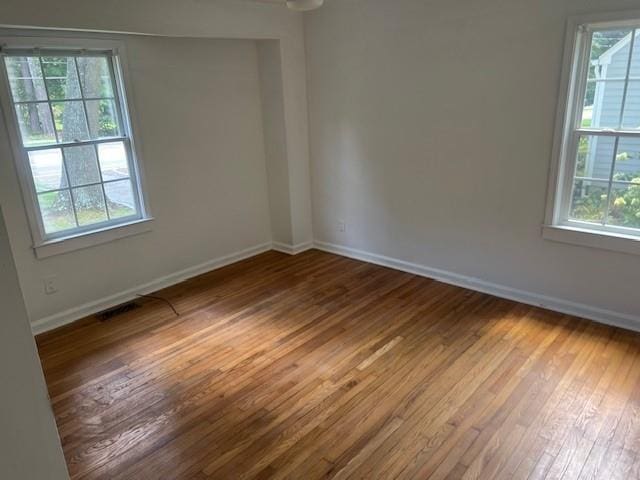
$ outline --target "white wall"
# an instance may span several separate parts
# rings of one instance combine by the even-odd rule
[[[4,128],[0,129],[0,194],[6,205],[6,214],[16,261],[30,317],[35,320],[132,288],[158,278],[271,240],[257,54],[255,41],[127,36],[125,40],[132,86],[131,98],[138,123],[148,198],[155,221],[151,232],[83,250],[39,260],[33,255],[29,233]],[[49,297],[43,293],[42,278],[49,275],[57,275],[60,291]]]
[[[269,193],[272,232],[274,242],[286,245],[293,245],[293,229],[291,215],[291,181],[287,160],[286,125],[284,106],[284,95],[282,73],[282,62],[280,44],[277,40],[265,40],[257,42],[260,77],[263,126]]]
[[[130,32],[169,36],[271,40],[279,40],[284,98],[285,143],[286,163],[290,180],[290,202],[288,214],[292,217],[278,224],[291,224],[291,232],[273,232],[277,238],[291,237],[294,245],[312,241],[309,170],[308,119],[305,68],[305,55],[302,14],[288,11],[282,4],[265,3],[249,0],[102,0],[65,0],[61,3],[47,0],[3,0],[0,4],[0,24],[15,26],[24,26]]]
[[[604,10],[638,7],[638,1],[531,0],[328,0],[323,8],[305,17],[310,118],[314,233],[316,239],[488,281],[500,285],[639,318],[640,257],[544,241],[541,236],[567,15]],[[336,228],[339,221],[348,222],[344,234]]]
[[[38,479],[59,480],[68,479],[65,461],[56,428],[42,372],[18,283],[16,270],[13,262],[3,217],[0,210],[0,304],[2,308],[0,314],[0,384],[2,388],[0,411],[0,479]]]

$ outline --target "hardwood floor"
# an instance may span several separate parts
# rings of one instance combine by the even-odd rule
[[[500,299],[388,269],[311,250],[294,258],[273,251],[210,273],[158,293],[176,305],[178,318],[164,302],[143,298],[141,307],[103,323],[92,318],[38,337],[37,342],[72,479],[201,479],[270,478],[473,479],[638,478],[640,467],[640,335]]]

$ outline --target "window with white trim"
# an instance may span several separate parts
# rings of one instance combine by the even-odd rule
[[[111,49],[29,48],[6,45],[2,47],[4,91],[2,96],[5,117],[13,129],[14,149],[24,195],[33,225],[36,247],[49,241],[75,237],[126,225],[146,218],[123,85],[120,63],[116,51]]]
[[[569,40],[573,46],[570,66],[566,64],[567,96],[561,138],[557,142],[557,177],[551,180],[554,194],[552,212],[546,223],[551,227],[572,228],[579,231],[633,239],[640,236],[640,20],[622,19],[573,24]]]

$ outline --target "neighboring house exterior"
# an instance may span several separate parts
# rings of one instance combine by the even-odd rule
[[[592,61],[596,83],[591,126],[601,128],[618,128],[623,100],[625,104],[623,114],[623,127],[630,129],[640,128],[640,36],[636,36],[628,86],[625,101],[625,79],[628,66],[632,35],[629,34],[595,60]],[[608,179],[611,172],[611,166],[614,154],[615,141],[614,137],[592,137],[589,141],[588,153],[586,158],[585,173],[586,177]],[[624,138],[620,139],[615,170],[617,174],[634,174],[640,172],[640,139]]]

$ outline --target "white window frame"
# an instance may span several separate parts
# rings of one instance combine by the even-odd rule
[[[591,45],[591,35],[594,29],[622,27],[633,27],[640,28],[640,10],[578,16],[568,19],[561,83],[560,99],[557,113],[552,162],[550,171],[545,222],[543,226],[543,237],[549,240],[640,255],[640,230],[627,228],[595,224],[568,219],[569,213],[579,138],[580,134],[590,134],[640,137],[640,131],[607,131],[607,129],[581,128],[582,105],[586,88],[586,81]]]
[[[16,114],[13,104],[6,70],[0,61],[0,101],[11,145],[32,237],[34,250],[38,258],[43,258],[112,241],[117,239],[150,231],[153,218],[150,213],[146,193],[139,144],[132,114],[132,98],[126,59],[126,50],[123,41],[103,38],[88,38],[84,36],[57,36],[33,34],[23,35],[0,30],[0,46],[9,49],[40,49],[44,52],[49,50],[70,51],[90,51],[110,52],[116,102],[119,106],[122,135],[128,148],[129,164],[138,213],[135,217],[124,220],[115,219],[92,226],[82,227],[50,235],[45,233],[37,202],[37,197],[27,155],[28,151],[23,147]],[[91,140],[83,144],[97,143]]]

